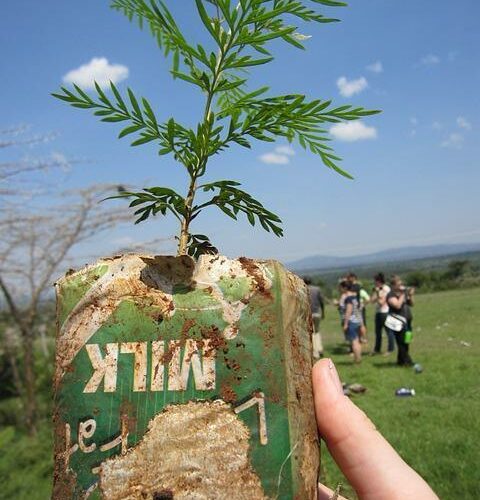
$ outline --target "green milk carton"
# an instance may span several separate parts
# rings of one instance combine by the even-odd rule
[[[319,457],[311,388],[311,321],[307,292],[303,282],[275,261],[233,260],[220,256],[202,256],[198,261],[186,256],[179,257],[126,255],[104,260],[62,278],[56,285],[58,326],[55,381],[55,463],[54,498],[158,499],[315,499]]]

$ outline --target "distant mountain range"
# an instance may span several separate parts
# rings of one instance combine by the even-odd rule
[[[411,246],[385,250],[374,253],[352,256],[342,257],[317,255],[303,258],[286,264],[288,268],[294,271],[320,270],[340,268],[346,268],[391,262],[399,262],[417,259],[441,257],[477,251],[480,251],[480,243],[472,243],[470,244],[443,244],[427,246]]]

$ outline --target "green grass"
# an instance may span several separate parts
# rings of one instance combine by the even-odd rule
[[[50,498],[51,494],[53,471],[53,447],[50,426],[44,422],[35,440],[18,431],[12,426],[2,427],[0,431],[0,498],[7,500],[46,500]]]
[[[479,366],[480,344],[480,289],[452,291],[417,296],[414,312],[414,339],[410,348],[413,360],[423,366],[424,372],[416,375],[412,369],[396,367],[394,359],[377,356],[373,357],[365,356],[360,366],[354,366],[345,352],[337,311],[328,306],[326,319],[322,326],[325,355],[335,360],[342,382],[359,382],[368,388],[367,393],[351,397],[368,415],[380,431],[398,451],[404,459],[422,475],[441,498],[479,499],[478,470],[480,459],[478,434],[480,427],[480,387]],[[355,494],[322,444],[322,482],[333,488],[341,482],[343,495],[354,499]],[[397,398],[393,391],[402,386],[416,388],[416,397]],[[368,311],[369,350],[374,340],[373,321],[373,308]],[[462,346],[461,341],[470,343],[470,347]]]
[[[328,306],[326,320],[322,325],[326,355],[334,358],[343,381],[360,383],[369,388],[365,394],[353,396],[354,401],[370,416],[379,429],[399,452],[431,485],[441,498],[479,499],[478,487],[480,455],[478,437],[480,426],[480,389],[478,363],[480,351],[480,289],[473,289],[438,293],[418,296],[414,314],[415,337],[411,347],[412,357],[423,365],[424,372],[417,375],[410,369],[396,368],[394,359],[379,357],[365,357],[360,366],[353,366],[345,351],[336,310]],[[34,441],[18,431],[10,424],[4,425],[0,432],[0,499],[43,500],[50,497],[52,469],[52,449],[50,424],[47,419],[42,425],[38,438]],[[342,494],[354,499],[354,493],[326,451],[322,448],[322,481],[332,487],[342,482]],[[394,390],[400,386],[414,387],[418,394],[412,398],[395,398]],[[370,327],[373,319],[373,309],[368,311]],[[3,407],[10,401],[4,400],[2,407],[5,412],[13,410]],[[471,347],[461,346],[460,341],[470,342]],[[370,330],[369,337],[372,342],[375,334]]]

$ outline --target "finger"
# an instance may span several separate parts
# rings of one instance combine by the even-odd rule
[[[337,372],[331,360],[325,359],[316,363],[312,372],[316,416],[319,430],[336,462],[360,497],[365,499],[382,498],[396,499],[401,498],[417,498],[426,499],[437,498],[420,476],[407,465],[377,430],[363,412],[344,396],[342,386]]]
[[[320,483],[318,485],[318,493],[317,500],[330,500],[334,498],[335,492],[329,488]],[[346,498],[338,494],[337,499],[338,500],[347,500]]]

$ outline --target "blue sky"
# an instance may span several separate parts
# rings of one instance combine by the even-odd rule
[[[334,10],[343,22],[334,24],[300,26],[298,30],[313,37],[306,42],[308,51],[299,51],[284,45],[275,46],[275,62],[252,71],[252,87],[268,83],[273,93],[293,92],[383,110],[382,114],[364,120],[364,128],[347,130],[333,142],[338,153],[344,158],[343,167],[356,177],[352,182],[325,168],[320,160],[293,144],[294,155],[267,143],[259,143],[250,151],[235,147],[211,163],[208,179],[235,179],[283,218],[286,236],[281,240],[243,222],[237,224],[212,209],[197,220],[194,231],[208,233],[223,253],[231,256],[244,255],[288,261],[312,254],[358,254],[396,246],[480,241],[478,195],[480,182],[479,91],[480,3],[476,0],[403,0],[352,0],[347,8]],[[120,79],[119,88],[132,87],[137,94],[147,96],[161,119],[174,115],[188,124],[197,122],[204,98],[187,84],[170,79],[168,66],[148,33],[141,31],[120,14],[110,10],[108,0],[44,0],[18,0],[4,4],[0,18],[0,130],[19,123],[30,124],[32,133],[58,132],[58,138],[34,151],[10,150],[9,155],[61,153],[64,157],[89,159],[62,177],[62,188],[79,187],[102,181],[138,185],[168,185],[184,191],[185,174],[171,159],[159,158],[153,147],[130,148],[128,140],[117,140],[118,126],[98,122],[89,112],[73,109],[50,97],[49,92],[57,91],[67,73],[90,63],[93,58],[106,58]],[[159,219],[113,233],[96,247],[103,252],[123,241],[170,237],[177,231],[172,220]],[[203,38],[192,0],[168,1],[190,39]]]

